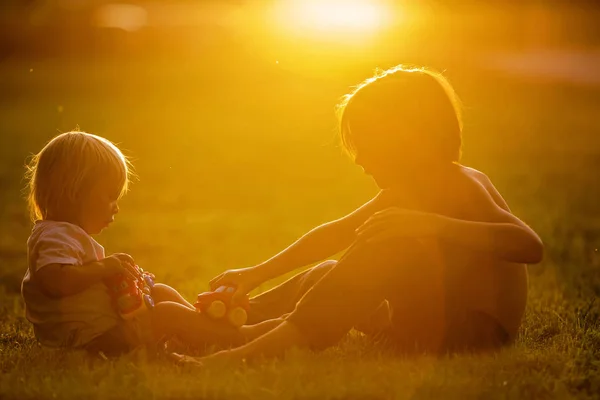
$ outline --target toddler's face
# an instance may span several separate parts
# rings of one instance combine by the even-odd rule
[[[114,216],[119,212],[118,201],[118,195],[113,194],[107,185],[97,184],[88,194],[84,200],[80,212],[80,216],[79,220],[82,228],[89,234],[95,234],[99,233],[111,223],[114,221]]]

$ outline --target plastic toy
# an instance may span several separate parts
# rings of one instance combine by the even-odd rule
[[[232,304],[232,299],[236,289],[230,286],[222,286],[211,292],[205,292],[198,295],[195,307],[201,312],[216,320],[226,319],[229,323],[235,327],[239,327],[245,324],[247,320],[247,312],[249,308],[249,300],[246,295],[241,303]]]
[[[123,319],[130,319],[146,310],[154,308],[154,302],[151,296],[151,290],[154,285],[155,276],[151,273],[147,272],[136,266],[140,273],[141,279],[134,279],[127,278],[120,274],[105,280],[105,284],[109,289],[113,305],[115,309]]]

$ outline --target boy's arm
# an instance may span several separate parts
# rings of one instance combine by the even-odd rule
[[[543,243],[537,234],[529,227],[520,220],[504,210],[499,210],[496,215],[497,220],[493,222],[468,221],[439,216],[438,229],[439,236],[453,242],[467,246],[486,253],[491,253],[494,257],[514,263],[537,264],[543,259]]]
[[[543,243],[535,231],[510,212],[509,206],[486,175],[474,169],[470,169],[471,175],[475,180],[474,185],[469,185],[472,190],[471,195],[475,199],[483,217],[476,221],[468,221],[439,216],[439,236],[447,239],[493,255],[493,256],[509,262],[532,264],[540,262],[543,256]]]
[[[376,241],[396,237],[421,237],[436,236],[444,239],[449,242],[453,242],[513,263],[528,263],[533,264],[541,261],[543,254],[543,245],[541,240],[535,232],[521,220],[499,206],[489,192],[478,182],[474,182],[470,188],[471,192],[469,197],[476,200],[479,217],[476,221],[470,220],[462,220],[441,215],[397,208],[391,208],[375,214],[359,230],[361,237],[368,241]]]
[[[385,190],[380,192],[374,198],[353,212],[342,218],[319,226],[310,231],[288,247],[273,257],[264,262],[254,266],[246,268],[228,270],[218,275],[208,283],[213,291],[221,285],[233,285],[237,287],[236,295],[245,295],[264,282],[299,268],[324,259],[338,253],[351,245],[356,238],[355,230],[376,212],[394,204],[395,198],[390,192]]]
[[[116,254],[102,260],[96,261],[81,265],[49,264],[39,269],[33,274],[33,278],[50,297],[64,297],[80,293],[92,285],[101,281],[117,273],[122,273],[135,280],[137,273],[131,258],[131,262],[127,257],[132,258],[124,254]]]
[[[350,246],[356,238],[355,230],[377,211],[392,205],[391,195],[385,191],[380,191],[374,198],[343,218],[329,222],[314,228],[288,247],[273,257],[255,267],[264,281],[269,280],[306,265],[319,261],[336,254]]]

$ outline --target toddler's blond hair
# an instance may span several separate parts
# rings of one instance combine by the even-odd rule
[[[110,141],[102,137],[81,131],[72,131],[58,135],[48,142],[40,152],[33,156],[27,167],[26,176],[29,184],[28,203],[32,220],[60,219],[70,215],[78,209],[82,196],[100,181],[107,182],[114,192],[115,198],[119,198],[127,191],[131,173],[130,163],[117,146]]]

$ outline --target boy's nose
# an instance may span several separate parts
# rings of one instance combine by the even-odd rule
[[[115,204],[113,207],[113,213],[116,214],[119,212],[119,208],[118,204]]]
[[[367,168],[362,164],[358,163],[356,163],[366,175],[371,175],[371,174]]]
[[[365,174],[366,172],[366,170],[363,164],[362,165],[362,161],[357,155],[354,160],[355,164],[362,169]]]

